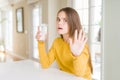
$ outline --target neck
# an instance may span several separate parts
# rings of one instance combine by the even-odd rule
[[[68,43],[69,43],[69,35],[65,34],[67,35],[63,35],[63,40]]]

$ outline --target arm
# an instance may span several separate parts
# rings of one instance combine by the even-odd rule
[[[45,68],[49,67],[52,62],[54,61],[55,57],[54,53],[55,55],[54,46],[55,45],[53,45],[47,55],[46,51],[45,46],[46,35],[48,34],[42,35],[40,30],[38,25],[38,29],[36,34],[36,38],[38,42],[38,48],[40,60],[40,62],[43,68]],[[41,37],[42,37],[45,36],[42,40]]]
[[[70,41],[70,48],[74,58],[73,63],[74,74],[78,76],[82,76],[86,74],[87,72],[86,73],[87,70],[86,69],[90,70],[88,69],[90,65],[87,63],[89,63],[88,60],[90,60],[88,46],[86,45],[87,39],[85,36],[85,33],[81,30],[79,31],[79,35],[77,30],[76,29],[74,37],[74,42],[71,38]],[[90,72],[89,70],[88,72]]]
[[[88,64],[89,56],[89,52],[87,47],[85,47],[80,55],[74,58],[73,64],[74,70],[74,74],[78,76],[83,76],[86,72],[86,70],[89,65]]]
[[[43,68],[48,68],[52,63],[55,59],[55,54],[54,43],[48,53],[46,52],[45,47],[45,43],[44,42],[38,41],[38,48],[40,60],[40,62]]]

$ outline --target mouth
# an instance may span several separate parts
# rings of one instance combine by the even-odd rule
[[[60,28],[59,26],[58,30],[62,30],[64,28]]]

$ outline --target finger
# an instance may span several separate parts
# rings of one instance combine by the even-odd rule
[[[38,34],[35,36],[38,41],[40,37],[40,36]]]
[[[81,41],[84,41],[85,37],[85,34],[84,31],[81,37]]]
[[[38,31],[35,37],[38,41],[39,39],[41,36],[41,35]]]
[[[40,27],[39,25],[37,31],[40,32]]]
[[[79,31],[75,30],[74,39],[75,42],[77,40],[78,32]]]
[[[39,38],[36,34],[36,40],[39,40]]]
[[[84,44],[87,42],[88,38],[86,37],[85,36],[83,43]]]
[[[69,43],[71,47],[72,44],[72,40],[73,39],[69,38]]]
[[[78,40],[81,41],[82,35],[82,31],[83,33],[82,29],[79,31],[79,35]]]

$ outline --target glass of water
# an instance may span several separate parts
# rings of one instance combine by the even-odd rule
[[[46,39],[47,33],[47,24],[41,24],[40,27],[40,31],[41,35],[40,40],[44,41]]]

